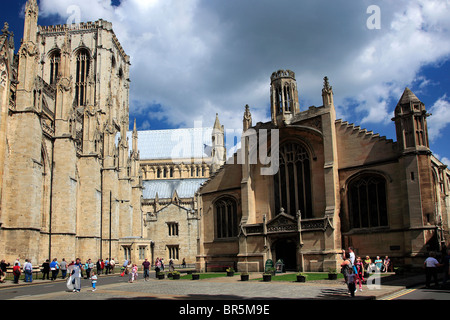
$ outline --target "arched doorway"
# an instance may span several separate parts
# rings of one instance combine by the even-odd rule
[[[280,239],[275,242],[274,247],[275,258],[275,262],[282,259],[285,265],[285,271],[297,271],[297,247],[296,242],[291,239]]]

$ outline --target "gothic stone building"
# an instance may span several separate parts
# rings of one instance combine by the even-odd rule
[[[338,267],[342,249],[352,246],[358,255],[389,255],[396,264],[421,265],[427,251],[440,249],[448,241],[450,172],[430,151],[428,142],[427,113],[424,105],[407,87],[395,108],[394,122],[397,134],[396,142],[336,118],[332,89],[326,77],[322,91],[323,105],[300,111],[295,72],[281,70],[271,75],[271,121],[253,126],[249,107],[244,113],[242,149],[199,189],[200,231],[200,250],[197,260],[198,268],[204,269],[206,263],[236,265],[240,271],[262,271],[267,260],[283,260],[287,269],[298,270],[327,271]],[[261,161],[261,149],[271,156],[273,164]],[[271,174],[262,173],[272,164],[279,168]]]
[[[38,6],[36,0],[28,0],[25,9],[24,36],[18,54],[14,54],[13,34],[9,31],[6,24],[0,37],[0,70],[1,74],[0,97],[1,114],[0,131],[0,186],[1,190],[0,215],[0,256],[8,261],[29,258],[37,264],[48,258],[72,260],[77,257],[94,259],[112,257],[121,260],[133,250],[137,239],[142,241],[143,229],[141,202],[142,191],[137,148],[137,137],[133,137],[133,146],[129,145],[126,135],[129,124],[129,75],[130,61],[113,32],[111,23],[102,20],[74,25],[38,26]]]

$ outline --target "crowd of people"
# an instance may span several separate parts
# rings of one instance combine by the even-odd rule
[[[99,259],[96,263],[89,259],[83,264],[79,258],[69,263],[63,258],[60,262],[56,257],[51,261],[48,259],[38,268],[42,274],[42,280],[56,280],[61,271],[61,279],[71,278],[74,292],[79,292],[81,284],[81,278],[91,279],[93,291],[96,291],[97,275],[114,273],[116,262],[114,258]],[[385,256],[382,260],[378,255],[373,261],[369,256],[365,256],[364,261],[360,256],[356,256],[352,247],[348,247],[348,251],[342,250],[342,256],[343,262],[341,265],[341,269],[350,294],[353,297],[358,288],[362,292],[362,285],[366,282],[365,277],[371,273],[393,272],[393,265],[389,257]],[[426,277],[426,286],[430,287],[432,277],[437,287],[438,285],[438,268],[443,267],[443,285],[450,278],[450,250],[444,249],[440,263],[436,258],[435,252],[430,252],[429,256],[424,262],[424,266]],[[23,265],[18,257],[13,264],[12,271],[14,283],[18,283],[20,275],[24,273],[24,282],[32,282],[34,269],[31,259],[25,259]],[[137,280],[139,267],[136,264],[126,259],[121,266],[121,276],[129,275],[129,282],[131,283]],[[0,260],[0,283],[4,283],[9,268],[12,265],[4,260]],[[148,281],[152,265],[146,258],[142,264],[144,280]],[[163,258],[156,258],[154,264],[156,274],[163,272],[165,267]],[[169,262],[169,271],[175,271],[174,263],[172,259]],[[182,267],[186,267],[185,259],[183,259]]]
[[[357,291],[357,286],[361,292],[362,290],[362,285],[366,283],[365,276],[375,273],[387,273],[388,271],[393,272],[393,263],[387,255],[383,260],[378,256],[373,260],[367,255],[363,261],[360,256],[356,256],[352,247],[349,247],[347,252],[343,249],[342,256],[343,262],[341,265],[341,272],[343,273],[345,282],[348,287],[348,293],[353,297]],[[439,286],[438,279],[438,268],[443,267],[443,285],[445,285],[450,276],[450,270],[449,266],[450,262],[450,250],[445,249],[444,247],[441,262],[436,259],[436,252],[430,252],[428,257],[424,262],[423,268],[425,269],[426,281],[426,287],[429,289],[432,277],[436,286]]]
[[[83,263],[79,258],[69,263],[63,258],[60,262],[56,257],[51,261],[48,259],[39,266],[37,268],[33,266],[31,259],[25,259],[23,265],[19,257],[12,264],[3,260],[0,261],[0,283],[5,282],[6,277],[12,266],[13,282],[18,283],[21,275],[24,274],[24,282],[33,282],[33,272],[37,276],[36,272],[38,269],[42,276],[41,280],[55,280],[59,277],[62,279],[68,279],[68,287],[73,288],[73,292],[80,292],[81,286],[81,278],[90,279],[92,284],[92,291],[95,291],[99,275],[106,274],[104,275],[113,274],[117,263],[114,258],[99,259],[95,264],[90,258]],[[121,266],[120,271],[121,276],[128,275],[130,284],[138,279],[138,265],[126,259]],[[143,269],[144,279],[148,281],[152,265],[146,258],[142,265]],[[156,273],[163,271],[165,267],[163,258],[157,258],[154,263]],[[169,271],[175,271],[175,266],[172,258],[169,262]],[[186,267],[185,259],[183,259],[182,267]]]
[[[356,256],[352,247],[348,247],[348,251],[342,250],[342,256],[343,262],[341,265],[341,271],[344,276],[344,280],[348,287],[349,294],[353,297],[358,287],[360,292],[363,289],[362,285],[366,283],[365,277],[369,274],[376,273],[387,273],[388,271],[393,272],[393,265],[389,257],[390,256],[385,256],[383,260],[379,255],[373,260],[367,255],[364,260],[360,256]]]
[[[113,273],[116,263],[114,259],[99,259],[95,264],[90,258],[83,264],[80,259],[73,260],[69,263],[63,258],[60,262],[56,257],[51,261],[48,259],[43,262],[37,269],[42,273],[42,280],[56,280],[59,275],[63,279],[64,279],[72,274],[68,274],[69,269],[72,273],[75,266],[79,266],[80,276],[85,278],[90,279],[96,268],[97,275]],[[18,257],[13,264],[9,263],[4,260],[1,260],[0,265],[0,283],[4,283],[9,269],[12,265],[13,283],[18,283],[20,275],[24,273],[24,282],[33,282],[33,274],[36,270],[32,263],[32,259],[25,259],[23,265]]]

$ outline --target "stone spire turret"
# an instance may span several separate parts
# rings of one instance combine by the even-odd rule
[[[394,111],[395,116],[392,120],[394,121],[396,126],[397,140],[404,152],[413,151],[413,152],[420,151],[429,152],[429,146],[427,124],[426,118],[431,115],[426,112],[425,106],[409,88],[406,87]]]
[[[216,171],[225,163],[226,157],[226,152],[224,138],[224,126],[220,124],[219,118],[217,113],[212,134],[212,172]]]
[[[247,131],[251,126],[252,128],[252,116],[248,105],[246,105],[243,119],[243,132]]]
[[[324,78],[324,83],[322,91],[323,105],[325,107],[330,106],[334,106],[333,96],[333,92],[332,88],[329,83],[328,77],[326,75]]]

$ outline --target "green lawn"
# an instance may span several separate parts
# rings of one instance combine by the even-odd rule
[[[291,282],[296,281],[296,273],[291,273],[289,274],[276,274],[276,276],[272,277],[272,281],[284,281]],[[328,280],[328,273],[306,273],[307,277],[307,281],[318,280]],[[200,280],[203,279],[222,277],[226,277],[228,275],[225,273],[200,273]],[[182,275],[179,279],[189,280],[193,279],[191,274],[186,275]],[[343,275],[338,272],[338,279],[343,279]],[[262,274],[261,278],[253,279],[253,281],[258,281],[262,280]],[[235,273],[235,276],[241,274],[239,273]]]
[[[286,281],[290,282],[298,280],[296,279],[297,275],[296,273],[292,273],[290,274],[276,274],[276,275],[272,277],[272,281]],[[306,273],[304,274],[308,276],[307,277],[306,281],[319,280],[328,280],[328,273]],[[343,274],[339,273],[338,274],[338,279],[343,279]],[[262,276],[261,278],[255,279],[253,280],[262,280]]]
[[[200,280],[203,279],[214,278],[221,277],[225,277],[228,275],[225,273],[200,273]],[[183,275],[179,278],[182,279],[186,279],[190,280],[192,279],[192,275],[190,274],[186,274],[188,275]],[[234,274],[237,275],[237,273]]]

